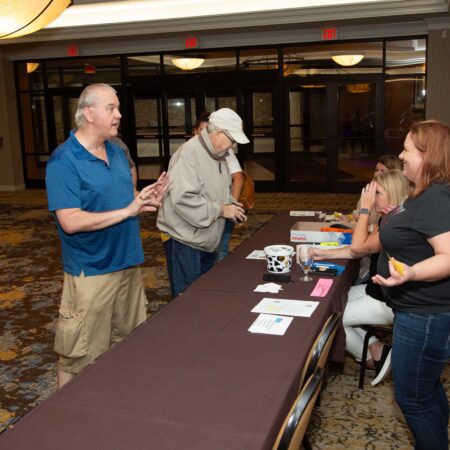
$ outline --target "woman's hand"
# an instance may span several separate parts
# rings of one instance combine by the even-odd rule
[[[390,278],[385,278],[378,274],[372,277],[372,281],[376,284],[386,287],[390,287],[400,285],[414,279],[416,275],[416,271],[414,267],[401,263],[404,274],[402,275],[397,271],[391,261],[389,261]]]
[[[322,260],[326,259],[325,252],[325,251],[319,248],[315,247],[313,247],[313,249],[314,259],[319,261]]]
[[[377,187],[375,182],[373,181],[372,181],[363,188],[361,194],[360,203],[360,207],[365,209],[372,210],[375,204],[376,195],[376,191]]]

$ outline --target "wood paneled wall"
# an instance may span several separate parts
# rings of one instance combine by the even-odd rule
[[[427,119],[435,119],[440,120],[450,125],[450,29],[442,30],[431,30],[429,34],[428,53],[428,73],[427,92],[426,109]]]
[[[3,58],[0,54],[0,139],[1,143],[0,148],[0,191],[13,191],[25,188],[24,182],[20,147],[19,128],[17,117],[15,86],[13,72],[13,64],[9,59]]]

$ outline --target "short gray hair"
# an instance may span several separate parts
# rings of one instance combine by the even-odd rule
[[[208,122],[206,126],[207,132],[209,134],[210,134],[215,131],[219,129],[214,125],[212,123]]]
[[[83,112],[84,108],[94,106],[98,99],[98,91],[102,89],[108,89],[112,91],[116,94],[117,92],[113,87],[107,84],[103,83],[96,83],[88,86],[83,90],[78,100],[77,109],[75,113],[75,122],[78,127],[82,126],[85,122],[85,118]]]

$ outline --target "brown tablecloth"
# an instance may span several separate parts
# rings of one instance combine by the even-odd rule
[[[290,217],[288,211],[282,211],[267,225],[263,227],[249,239],[245,241],[239,246],[225,259],[194,283],[190,288],[196,290],[217,290],[225,292],[250,292],[259,284],[264,283],[262,277],[266,270],[266,262],[262,260],[251,260],[245,258],[254,250],[263,250],[265,246],[277,244],[291,245],[295,248],[295,243],[290,242],[290,228],[297,221],[311,221],[310,217]],[[333,278],[334,282],[326,298],[330,305],[330,314],[337,311],[342,312],[346,305],[348,291],[357,275],[358,265],[355,261],[329,260],[345,267],[345,271],[341,276]],[[300,282],[299,279],[303,274],[299,266],[294,263],[291,273],[291,283],[283,283],[283,290],[276,297],[291,299],[318,300],[310,295],[319,277],[313,275],[314,281],[309,283]],[[331,361],[342,363],[345,357],[345,333],[341,323],[330,356]],[[270,297],[270,293],[264,295]]]
[[[263,297],[272,295],[252,292],[265,270],[264,261],[244,260],[243,256],[264,243],[287,243],[286,232],[290,227],[287,214],[279,216],[242,245],[224,262],[219,264],[184,293],[105,354],[68,384],[36,408],[0,437],[0,449],[67,450],[179,449],[219,450],[270,449],[280,426],[297,392],[299,376],[312,343],[330,314],[341,307],[345,289],[349,286],[350,270],[336,278],[329,295],[323,298],[311,318],[295,318],[284,336],[253,334],[247,331],[258,315],[249,312]],[[285,284],[280,298],[307,299],[315,283],[301,283],[298,271],[293,274],[293,282]],[[283,223],[285,239],[280,242],[278,234]]]

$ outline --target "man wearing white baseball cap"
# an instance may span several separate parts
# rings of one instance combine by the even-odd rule
[[[245,144],[249,143],[249,140],[243,131],[242,120],[239,115],[232,110],[228,108],[222,108],[210,114],[209,119],[209,123],[213,125],[217,128],[221,130],[232,138],[232,140],[240,144]]]
[[[244,144],[249,142],[243,131],[241,118],[232,109],[224,108],[211,114],[208,125],[202,132],[183,144],[172,157],[169,166],[171,182],[162,203],[156,224],[162,233],[172,294],[174,298],[214,265],[216,249],[219,245],[225,225],[225,218],[236,222],[242,222],[247,219],[242,205],[237,204],[230,191],[231,177],[225,158],[228,154],[228,150],[239,143]]]

